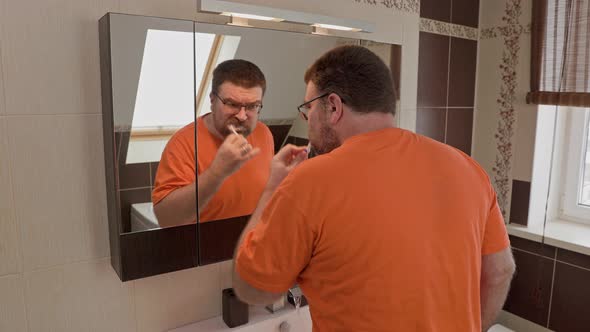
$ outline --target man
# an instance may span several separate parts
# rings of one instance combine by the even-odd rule
[[[490,182],[485,172],[469,157],[454,148],[394,126],[395,101],[389,69],[373,52],[359,46],[344,46],[329,51],[314,63],[305,74],[306,90],[305,103],[298,108],[308,121],[310,142],[315,150],[324,154],[301,163],[299,150],[291,146],[283,149],[273,159],[270,178],[259,203],[240,240],[234,259],[234,289],[245,302],[262,304],[274,301],[293,284],[298,283],[308,301],[315,331],[486,331],[503,305],[514,268],[505,226]]]
[[[218,65],[213,73],[211,99],[211,112],[198,118],[196,126],[198,146],[197,165],[198,182],[195,182],[195,157],[194,140],[195,124],[192,123],[177,131],[167,144],[158,167],[152,198],[155,213],[161,227],[166,227],[196,222],[197,218],[195,204],[198,189],[198,208],[201,222],[252,214],[269,176],[269,165],[274,153],[274,144],[271,132],[265,125],[258,121],[258,115],[262,105],[262,99],[266,89],[266,80],[260,69],[251,62],[236,59],[226,61]]]

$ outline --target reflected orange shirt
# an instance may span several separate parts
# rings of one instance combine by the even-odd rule
[[[247,141],[254,147],[261,147],[261,152],[243,165],[240,169],[225,180],[219,189],[200,213],[199,221],[203,222],[222,219],[251,214],[254,210],[265,186],[270,172],[270,163],[274,154],[274,142],[270,131],[264,123],[258,122],[254,131],[247,137]],[[152,201],[155,205],[174,190],[195,182],[195,168],[199,175],[210,166],[219,148],[223,141],[210,133],[204,122],[203,117],[199,117],[197,121],[198,154],[197,159],[197,167],[195,167],[194,140],[194,122],[177,131],[166,146],[159,164],[155,182],[155,187],[152,193]]]
[[[237,254],[236,267],[241,277],[252,286],[268,292],[284,292],[295,283],[299,284],[309,302],[314,331],[480,331],[480,279],[482,255],[494,253],[509,247],[509,242],[503,219],[487,174],[469,157],[458,150],[425,137],[397,128],[392,128],[354,136],[330,153],[305,161],[286,178],[271,198],[257,226],[247,234]]]

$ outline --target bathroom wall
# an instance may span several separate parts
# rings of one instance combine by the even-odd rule
[[[479,0],[474,1],[458,0],[422,0],[420,14],[421,18],[418,73],[417,120],[416,132],[422,134],[455,147],[471,155],[474,106],[478,35]]]
[[[590,324],[590,282],[590,256],[585,255],[516,237],[510,237],[517,268],[504,309],[511,313],[554,331],[581,332],[587,331]]]
[[[186,270],[125,283],[121,283],[110,265],[109,256],[102,134],[97,20],[108,11],[177,18],[195,19],[197,0],[50,0],[33,2],[12,0],[0,0],[0,331],[160,331],[218,315],[221,311],[221,289],[230,285],[230,262]],[[319,2],[310,1],[272,1],[273,5],[282,5],[297,10],[313,10],[334,16],[355,17],[375,21],[380,29],[374,36],[385,39],[403,40],[407,50],[417,51],[418,35],[418,1],[378,2],[374,1],[332,0]],[[406,90],[402,92],[402,108],[410,114],[415,114],[416,70],[401,73]],[[390,29],[399,18],[407,29]],[[407,127],[412,127],[412,115],[403,120]],[[130,187],[143,186],[147,183],[129,183]]]
[[[530,71],[530,29],[532,0],[481,0],[480,5],[480,32],[473,142],[473,156],[491,175],[498,194],[499,203],[511,223],[527,223],[537,114],[537,107],[525,104],[525,96],[529,89]],[[504,310],[555,331],[587,331],[590,324],[590,272],[590,257],[565,250],[515,237],[510,237],[517,268]]]
[[[473,143],[473,157],[488,171],[497,192],[499,205],[510,223],[526,224],[528,213],[537,112],[535,105],[526,105],[525,98],[530,86],[530,33],[532,0],[503,0],[499,1],[483,0],[481,4],[479,53]]]

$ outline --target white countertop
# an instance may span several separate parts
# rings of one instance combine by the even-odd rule
[[[279,326],[285,322],[290,326],[289,331],[294,332],[307,331],[311,332],[312,328],[312,324],[308,306],[301,307],[298,312],[291,304],[287,303],[284,309],[271,313],[262,306],[249,306],[249,321],[247,324],[232,328],[230,328],[226,325],[221,316],[216,317],[184,326],[176,329],[170,330],[170,332],[217,332],[228,331],[251,332],[280,331]]]

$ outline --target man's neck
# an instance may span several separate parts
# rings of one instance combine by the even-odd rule
[[[395,127],[395,119],[393,115],[389,113],[385,113],[371,112],[373,113],[361,114],[355,114],[350,117],[342,129],[339,134],[342,143],[343,142],[350,137],[384,129]]]
[[[215,127],[213,121],[213,117],[211,113],[210,113],[203,115],[203,120],[206,127],[209,132],[215,137],[223,141],[225,139],[224,138],[221,134]]]

